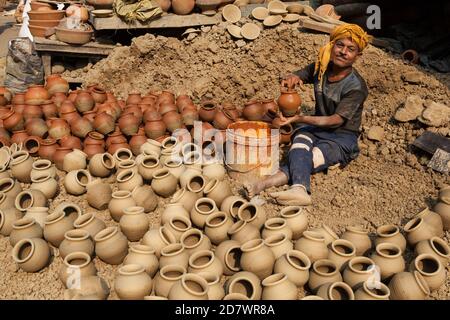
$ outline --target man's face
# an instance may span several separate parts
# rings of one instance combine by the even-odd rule
[[[344,68],[352,66],[356,60],[360,53],[357,44],[353,42],[351,38],[343,38],[345,39],[340,39],[336,41],[333,47],[331,56],[331,60],[333,64],[339,67]]]

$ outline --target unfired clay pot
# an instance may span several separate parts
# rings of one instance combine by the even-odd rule
[[[225,284],[225,289],[228,294],[241,294],[245,296],[251,300],[261,300],[262,291],[261,280],[254,274],[250,272],[245,271],[241,271],[236,273],[227,280]]]
[[[351,287],[347,284],[343,282],[332,282],[322,285],[317,291],[317,296],[318,296],[325,300],[355,300],[354,292]]]
[[[62,258],[66,257],[69,254],[73,252],[84,252],[92,257],[94,253],[94,244],[92,239],[90,236],[89,232],[85,230],[76,229],[74,230],[70,230],[65,233],[64,238],[59,247],[59,251]]]
[[[174,194],[176,190],[177,184],[177,179],[171,174],[167,168],[157,169],[153,174],[153,177],[151,185],[153,190],[159,195],[163,197],[168,197]]]
[[[262,239],[253,239],[255,240],[250,240],[244,243],[241,247],[242,254],[240,262],[243,270],[248,271],[254,273],[262,280],[272,274],[273,269],[275,261],[275,257],[272,251],[267,247]]]
[[[149,229],[149,222],[144,212],[144,208],[136,206],[128,207],[123,210],[124,215],[120,219],[119,223],[121,230],[125,235],[130,242],[139,241]]]
[[[105,262],[109,264],[121,264],[127,254],[128,242],[126,236],[120,231],[118,227],[109,227],[97,233],[94,239],[95,241],[95,252],[98,257]]]
[[[66,287],[67,288],[75,287],[77,280],[74,281],[72,275],[78,274],[82,277],[94,276],[97,274],[97,270],[90,256],[83,252],[74,252],[67,255],[64,259],[63,264],[59,271],[59,278]]]
[[[405,267],[405,263],[403,258],[401,249],[395,244],[389,243],[384,243],[377,245],[375,251],[370,257],[380,269],[380,274],[382,281],[392,276],[397,273],[404,271]]]
[[[393,225],[384,225],[377,228],[377,237],[375,240],[375,246],[376,246],[381,243],[390,243],[395,244],[400,248],[402,252],[404,252],[406,248],[406,241],[405,237],[401,234],[399,229],[397,226]]]
[[[96,179],[91,181],[87,184],[87,192],[86,199],[89,205],[94,208],[98,210],[104,210],[108,208],[108,205],[111,200],[112,196],[112,192],[110,184],[104,183],[100,179]]]
[[[278,258],[275,263],[274,268],[274,273],[281,273],[286,274],[289,280],[294,283],[297,287],[301,287],[307,283],[309,279],[309,268],[311,267],[311,263],[308,257],[303,253],[297,250],[291,250],[284,255]]]
[[[416,271],[412,272],[402,272],[395,275],[390,281],[388,286],[390,290],[390,300],[424,300],[430,293],[430,289],[427,283],[420,273]]]
[[[225,212],[218,211],[209,215],[205,222],[205,233],[209,238],[213,244],[218,245],[224,241],[229,240],[228,231],[234,223],[227,215]]]
[[[349,260],[356,256],[356,249],[354,245],[349,241],[342,239],[334,240],[329,247],[329,250],[327,259],[333,261],[336,265],[339,271],[343,271],[346,267]]]
[[[49,263],[51,254],[50,249],[46,241],[42,239],[38,238],[28,238],[20,240],[16,245],[15,243],[12,253],[13,261],[18,264],[19,268],[26,272],[36,272],[44,268]]]
[[[181,278],[178,282],[173,285],[169,292],[168,296],[169,300],[208,300],[208,293],[207,295],[208,288],[208,284],[205,279],[200,276],[196,274],[186,273]]]
[[[136,203],[136,205],[144,208],[144,212],[148,213],[152,211],[154,211],[158,204],[156,194],[155,194],[150,186],[144,185],[145,186],[136,187],[132,192],[132,196]]]
[[[320,259],[313,263],[308,283],[309,288],[316,293],[320,286],[327,283],[339,282],[342,281],[342,277],[337,266],[333,261],[325,259]]]
[[[180,240],[183,233],[192,228],[192,224],[189,218],[185,216],[172,216],[168,222],[163,225],[175,236],[175,237],[178,242]]]
[[[96,217],[94,213],[93,212],[89,212],[82,215],[75,220],[73,225],[76,229],[80,229],[88,231],[90,236],[94,239],[94,238],[98,233],[106,228],[104,221]]]
[[[373,246],[370,239],[368,235],[368,231],[367,230],[360,227],[356,227],[350,226],[348,227],[347,227],[345,232],[342,234],[341,238],[349,241],[353,243],[356,249],[356,255],[358,256],[362,255]]]
[[[73,220],[67,217],[63,211],[57,211],[47,216],[43,230],[43,234],[45,239],[53,245],[53,246],[58,247],[64,239],[64,236],[66,232],[73,229]]]
[[[289,206],[282,209],[280,213],[281,217],[285,219],[287,226],[291,229],[292,233],[292,239],[295,240],[299,239],[302,236],[303,232],[307,230],[308,226],[308,217],[306,212],[304,212],[300,206]]]
[[[223,266],[220,260],[216,258],[213,252],[209,250],[201,250],[191,254],[189,258],[189,265],[188,272],[200,274],[201,273],[211,273],[219,277],[221,277],[223,273]]]
[[[218,211],[217,207],[215,203],[212,199],[206,198],[201,198],[196,201],[196,202],[190,214],[191,219],[194,225],[198,227],[199,228],[204,228],[207,219],[209,215],[213,213]]]
[[[285,274],[280,273],[276,273],[265,278],[262,282],[263,289],[262,294],[262,300],[297,300],[297,288],[295,284],[289,280]]]
[[[445,282],[447,278],[447,274],[445,268],[441,263],[440,260],[433,255],[429,254],[421,254],[414,259],[410,266],[410,271],[418,271],[422,276],[427,283],[430,290],[436,290],[440,288]]]
[[[355,291],[355,300],[389,300],[390,292],[389,288],[383,283],[379,282],[378,284],[378,288],[370,288],[366,281],[362,287]]]
[[[328,249],[325,244],[325,240],[323,236],[316,232],[310,231],[305,231],[302,238],[298,239],[295,244],[295,249],[300,251],[304,253],[308,256],[312,263],[320,259],[326,259],[328,255]]]
[[[439,259],[443,266],[447,265],[450,258],[450,248],[448,244],[442,239],[437,237],[434,237],[428,240],[424,240],[417,243],[415,247],[415,251],[416,255],[426,254],[430,254],[434,256]]]
[[[154,290],[156,295],[164,297],[168,297],[170,291],[173,285],[179,281],[183,275],[187,272],[185,267],[174,265],[167,265],[169,266],[162,267],[156,275],[154,279]]]
[[[377,270],[374,268],[375,264],[370,258],[358,256],[351,259],[348,264],[343,273],[344,282],[351,286],[353,290],[357,289],[366,281],[373,278]]]
[[[208,237],[207,237],[198,229],[193,228],[184,232],[181,237],[180,241],[184,246],[189,255],[192,256],[193,253],[204,250],[211,250],[211,243]]]
[[[145,245],[151,246],[155,251],[155,255],[159,258],[161,255],[161,249],[168,245],[176,242],[176,238],[165,226],[158,228],[152,228],[147,232],[145,234],[142,239],[141,243]]]
[[[125,258],[123,262],[124,265],[131,264],[138,264],[144,267],[145,271],[153,278],[158,270],[159,262],[158,264],[158,259],[155,254],[155,250],[151,247],[146,245],[139,244],[135,244],[130,246],[129,253]]]
[[[250,240],[255,239],[259,239],[260,237],[260,233],[258,228],[251,224],[247,223],[248,222],[241,220],[239,220],[233,224],[228,231],[228,233],[232,240],[236,240],[242,244]]]
[[[188,268],[189,262],[189,255],[185,250],[182,244],[178,243],[172,243],[161,249],[161,256],[159,260],[159,268],[169,265],[177,265],[185,267],[183,268]]]
[[[143,300],[144,296],[150,294],[153,285],[151,277],[146,273],[144,267],[138,264],[130,264],[122,266],[118,271],[118,274],[115,279],[114,284],[114,289],[118,296],[122,300]]]

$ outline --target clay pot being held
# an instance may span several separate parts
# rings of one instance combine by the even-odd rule
[[[405,270],[405,263],[402,256],[402,251],[397,245],[389,243],[382,243],[376,246],[376,250],[370,257],[376,265],[380,268],[380,273],[382,281],[383,280],[387,279],[397,273],[401,272]]]
[[[112,192],[110,184],[103,183],[101,179],[97,178],[97,179],[90,181],[87,185],[87,192],[86,199],[89,205],[94,208],[98,210],[104,210],[109,207],[107,206],[111,200],[112,196]]]
[[[365,282],[362,287],[358,289],[355,293],[355,300],[389,300],[390,292],[389,288],[383,283],[379,282],[378,284],[377,282],[377,287],[373,288],[369,287],[368,283],[366,282]]]
[[[427,283],[423,277],[417,270],[413,272],[402,272],[395,275],[390,281],[388,286],[390,290],[390,300],[424,300],[430,293],[430,289]]]
[[[140,265],[144,268],[146,273],[153,277],[157,273],[159,264],[158,259],[155,255],[155,251],[152,247],[144,245],[139,244],[135,244],[130,246],[129,253],[125,258],[123,262],[124,265],[132,264],[136,264]]]
[[[287,275],[288,279],[292,282],[298,287],[302,287],[308,282],[309,278],[309,268],[311,267],[311,263],[308,257],[303,253],[299,251],[295,250],[291,250],[284,255],[278,258],[275,263],[274,268],[274,273],[282,273]]]
[[[18,264],[19,268],[26,272],[36,272],[42,269],[47,266],[50,260],[51,254],[50,249],[46,241],[42,239],[36,238],[27,238],[19,241],[13,248],[12,255],[14,262]]]
[[[248,202],[239,207],[238,214],[239,219],[248,223],[255,226],[258,230],[263,226],[266,221],[267,217],[265,210],[262,207]]]
[[[183,274],[187,273],[186,268],[176,265],[167,265],[169,266],[162,267],[156,275],[154,279],[154,290],[156,295],[163,297],[167,297],[171,288],[175,283],[179,282]]]
[[[225,289],[228,294],[239,294],[244,296],[251,300],[261,300],[262,290],[261,281],[255,274],[246,271],[242,271],[235,274],[229,278],[225,284]]]
[[[346,267],[349,260],[356,256],[356,249],[354,245],[349,241],[343,239],[339,239],[332,242],[330,246],[328,255],[327,259],[333,261],[336,265],[339,271],[343,271]]]
[[[113,117],[110,115],[104,112],[103,112],[99,114],[98,113],[94,120],[93,126],[97,132],[98,131],[100,133],[105,135],[114,131],[115,126],[115,122]]]
[[[4,236],[9,236],[13,228],[13,223],[18,220],[22,218],[23,214],[15,208],[11,207],[4,209],[0,209],[0,234]],[[3,194],[1,199],[3,204],[7,197]]]
[[[428,240],[424,240],[417,243],[415,247],[415,251],[416,255],[426,254],[430,254],[437,258],[441,263],[445,267],[450,259],[450,248],[448,244],[442,239],[437,237],[434,237]]]
[[[117,175],[117,182],[119,190],[126,190],[131,191],[135,188],[143,185],[143,180],[141,176],[135,171],[132,169],[127,169]]]
[[[49,159],[47,160],[53,161],[54,154],[55,154],[58,147],[56,140],[52,139],[45,139],[40,141],[40,147],[38,153],[39,157],[45,159]]]
[[[351,286],[353,290],[357,289],[365,282],[374,277],[377,271],[376,270],[374,261],[366,257],[358,256],[351,259],[348,264],[343,273],[344,282]]]
[[[298,206],[289,206],[282,209],[280,213],[281,217],[285,219],[287,226],[291,229],[292,233],[292,240],[298,240],[302,236],[303,232],[307,230],[308,226],[308,217],[307,213],[303,211],[302,207]]]
[[[343,282],[330,282],[332,283],[327,283],[321,286],[317,291],[317,296],[318,296],[325,300],[355,300],[354,292],[351,287],[347,284]]]
[[[69,288],[73,285],[72,281],[68,281],[71,275],[78,274],[82,277],[94,276],[97,274],[97,270],[90,256],[83,252],[74,252],[67,255],[64,259],[63,264],[59,272],[59,278],[66,287]]]
[[[201,198],[196,201],[194,207],[190,213],[191,220],[193,224],[199,228],[204,228],[207,219],[209,215],[213,213],[218,211],[218,209],[214,201],[214,200],[207,198]]]
[[[10,167],[11,171],[11,175],[19,181],[26,183],[31,183],[31,178],[30,176],[32,168],[33,160],[30,156],[28,152],[24,151],[19,151],[12,154],[11,157]]]
[[[309,288],[315,293],[323,284],[329,283],[338,282],[342,281],[342,277],[337,266],[333,261],[325,259],[321,259],[316,261],[312,266],[308,283]]]
[[[135,201],[136,201],[136,205],[144,208],[144,212],[148,213],[152,211],[154,211],[158,204],[158,199],[156,195],[150,186],[144,185],[145,186],[136,187],[132,192],[132,196]]]
[[[184,268],[188,268],[189,259],[189,255],[185,250],[182,244],[178,243],[173,243],[175,244],[170,244],[165,247],[161,249],[161,256],[159,260],[159,267],[161,268],[168,265],[178,265]]]
[[[119,223],[121,230],[125,235],[128,239],[128,240],[133,242],[138,241],[145,235],[149,228],[149,222],[144,212],[144,208],[135,206],[133,207],[129,207],[123,210],[123,215],[120,219]]]
[[[60,93],[67,94],[69,90],[69,85],[67,81],[60,76],[62,75],[57,74],[53,74],[48,76],[47,75],[46,82],[46,86],[45,86],[47,90],[51,97],[52,96],[58,92]]]
[[[60,139],[64,136],[69,136],[70,134],[70,127],[66,120],[63,119],[53,118],[49,120],[50,125],[48,130],[49,134],[50,137],[56,139]]]
[[[198,199],[198,195],[190,191],[185,188],[181,188],[174,194],[170,202],[170,204],[174,204],[178,203],[182,205],[189,215],[189,213],[192,209],[194,207],[195,203]]]
[[[88,184],[91,180],[92,179],[88,171],[86,170],[76,170],[69,172],[65,177],[64,181],[64,185],[65,189],[68,194],[76,195],[80,195],[86,192],[86,188]]]
[[[294,116],[297,112],[302,102],[300,95],[292,88],[290,89],[286,89],[282,88],[277,102],[280,110],[285,117],[290,117]]]
[[[265,221],[263,230],[262,231],[262,238],[265,239],[273,235],[278,234],[284,234],[290,241],[292,237],[292,232],[290,228],[288,227],[285,219],[276,217],[277,218],[271,218],[266,221]]]
[[[293,249],[293,244],[290,239],[288,239],[286,235],[282,233],[278,233],[270,236],[265,239],[265,243],[272,251],[275,257],[275,259],[277,259]]]
[[[85,90],[79,90],[77,94],[76,98],[74,102],[77,109],[80,113],[83,113],[89,111],[93,109],[95,104],[95,101],[90,92],[89,92]]]
[[[251,121],[261,121],[265,113],[265,110],[261,103],[258,101],[253,100],[246,103],[245,104],[243,111],[243,117],[248,120]]]
[[[228,233],[232,240],[236,240],[242,244],[250,240],[255,239],[259,239],[260,237],[260,233],[258,228],[253,225],[246,222],[247,221],[239,220],[232,225],[228,231]]]
[[[109,227],[97,233],[94,239],[95,241],[95,252],[98,257],[103,261],[109,264],[114,264],[112,265],[121,264],[127,254],[128,242],[126,236],[120,231],[118,227]]]
[[[244,243],[241,247],[242,254],[240,262],[243,270],[251,272],[255,274],[262,280],[272,274],[273,269],[275,261],[275,257],[272,251],[267,247],[262,239],[253,239],[255,240],[250,240]]]
[[[405,226],[404,229],[409,246],[415,246],[418,242],[432,238],[435,234],[433,228],[424,221],[423,218],[417,217],[408,222]]]
[[[209,238],[213,244],[218,245],[224,241],[229,240],[228,231],[234,223],[227,215],[225,212],[219,212],[221,211],[210,214],[205,221],[205,233]]]
[[[285,274],[280,273],[276,273],[265,278],[262,282],[263,289],[262,294],[262,300],[297,300],[297,288],[295,284],[291,282]]]
[[[89,232],[85,230],[79,229],[70,230],[65,233],[64,238],[59,247],[59,252],[62,258],[64,258],[69,254],[75,252],[83,252],[87,254],[92,257],[94,253],[94,243],[90,236]]]
[[[435,212],[432,211],[427,208],[424,209],[415,216],[418,217],[423,218],[424,222],[428,224],[433,230],[433,232],[436,236],[441,237],[444,235],[444,230],[443,221],[440,215]]]
[[[120,117],[118,122],[121,132],[129,136],[136,134],[138,131],[140,122],[139,120],[133,113],[129,112],[124,114]]]
[[[161,250],[169,244],[176,243],[176,239],[174,235],[164,226],[159,228],[151,228],[143,237],[141,243],[150,246],[155,250],[155,254],[159,259],[161,255]]]
[[[60,211],[58,212],[54,212],[47,216],[43,230],[44,238],[54,246],[59,247],[61,243],[64,239],[64,236],[66,232],[73,229],[73,220],[66,216],[64,212]]]
[[[208,237],[207,237],[198,229],[193,228],[188,230],[183,233],[180,239],[180,243],[182,243],[189,255],[191,255],[196,252],[204,250],[211,250],[211,243]]]
[[[302,238],[298,239],[295,244],[295,249],[300,251],[306,254],[311,261],[313,263],[318,260],[322,259],[326,259],[328,255],[328,249],[325,243],[324,237],[320,234],[316,232],[310,231],[305,231]]]
[[[275,118],[272,123],[273,127],[277,128],[279,129],[280,139],[280,144],[284,144],[286,145],[290,143],[291,141],[291,137],[294,130],[291,124],[280,126],[281,119],[279,118]]]
[[[433,255],[429,254],[423,254],[416,257],[410,266],[410,272],[417,271],[421,274],[423,278],[427,283],[431,291],[436,290],[440,288],[445,282],[447,278],[445,267],[441,263],[438,258]]]
[[[80,229],[88,231],[92,239],[95,237],[97,233],[106,228],[104,221],[100,219],[95,217],[95,214],[91,212],[92,213],[87,213],[80,216],[75,220],[73,224],[76,229]]]
[[[114,284],[114,289],[118,296],[122,300],[143,300],[144,296],[150,294],[153,285],[151,277],[146,273],[144,267],[138,264],[130,264],[122,266],[118,271],[118,274],[115,279]]]
[[[20,240],[30,238],[43,238],[43,230],[41,226],[37,223],[35,219],[31,218],[24,217],[24,218],[19,219],[12,223],[12,229],[9,237],[9,241],[11,246],[15,246]]]
[[[372,244],[370,239],[368,235],[368,230],[364,229],[365,228],[357,227],[350,226],[346,228],[346,231],[342,234],[341,238],[345,240],[347,240],[353,243],[356,249],[356,255],[358,256],[362,255],[372,247]]]
[[[3,119],[3,126],[6,130],[11,131],[23,130],[24,128],[24,120],[22,114],[16,112],[12,110],[1,117],[2,121]]]
[[[214,119],[216,112],[216,103],[212,101],[206,101],[204,102],[203,102],[201,107],[198,112],[200,120],[207,122],[212,122]]]
[[[155,171],[153,175],[151,186],[154,191],[159,195],[163,197],[168,197],[174,194],[176,190],[177,186],[177,178],[172,175],[167,168],[163,168]]]
[[[397,226],[393,225],[385,225],[378,227],[376,233],[377,233],[377,237],[375,240],[375,246],[382,243],[390,243],[395,244],[399,247],[402,252],[404,252],[406,248],[406,241],[405,237],[401,234],[399,229]]]
[[[29,105],[40,105],[51,98],[47,90],[41,85],[32,85],[30,86],[29,86],[25,94],[25,103]]]
[[[27,133],[31,136],[36,136],[41,138],[48,135],[48,128],[44,120],[42,119],[33,118],[33,119],[28,120],[25,127]]]

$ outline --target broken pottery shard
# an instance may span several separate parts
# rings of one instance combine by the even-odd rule
[[[422,73],[415,71],[411,71],[413,72],[408,72],[402,75],[402,80],[411,84],[419,84],[424,83],[424,77]]]
[[[368,132],[368,139],[376,141],[379,141],[383,140],[384,136],[384,130],[382,127],[378,126],[373,126],[375,127],[371,127]]]
[[[406,122],[417,119],[422,113],[424,109],[424,100],[418,96],[417,95],[413,95],[408,97],[403,108],[398,109],[394,116],[395,119],[400,122]]]
[[[450,120],[450,107],[440,103],[431,102],[427,107],[422,113],[422,115],[417,119],[423,123],[427,125],[435,127],[439,127],[447,124]]]

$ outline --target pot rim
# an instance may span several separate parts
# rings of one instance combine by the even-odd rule
[[[87,266],[91,263],[92,259],[91,259],[90,255],[85,252],[78,251],[76,252],[72,252],[66,255],[66,256],[63,261],[64,264],[69,268],[79,268],[79,269],[83,268]],[[74,265],[70,264],[70,261],[73,259],[83,259],[86,261],[80,265]]]
[[[309,240],[320,242],[326,243],[325,242],[325,238],[321,233],[314,231],[304,231],[303,233],[303,237]]]
[[[402,256],[402,251],[399,246],[393,243],[381,243],[376,246],[375,250],[378,255],[384,258],[392,259],[397,258]],[[382,252],[383,249],[394,250],[396,251],[396,253],[392,255],[391,254],[387,254]]]
[[[114,159],[118,161],[119,162],[126,160],[132,159],[133,155],[130,149],[126,148],[119,148],[114,154]],[[121,159],[118,155],[122,153],[125,153],[129,155],[130,156],[126,159]]]
[[[167,168],[160,168],[155,170],[152,175],[153,177],[153,179],[163,179],[167,177],[171,174]]]
[[[33,183],[42,183],[53,178],[51,174],[47,173],[47,174],[35,177],[31,177],[32,184]]]
[[[241,249],[242,252],[250,252],[255,251],[265,246],[264,240],[259,238],[260,239],[255,239],[249,240],[242,244],[240,249]]]
[[[388,225],[383,225],[378,227],[376,231],[378,237],[387,238],[392,237],[398,234],[400,231],[399,227],[393,224],[386,224]]]
[[[32,169],[40,171],[41,170],[46,170],[52,167],[52,163],[50,160],[46,159],[39,159],[35,161],[34,161],[32,165]],[[44,167],[40,167],[40,165],[44,165]]]
[[[236,234],[244,228],[248,223],[246,221],[242,220],[238,220],[229,228],[228,233],[229,235],[233,235]]]
[[[177,242],[175,237],[171,231],[164,226],[163,226],[158,229],[158,231],[159,235],[164,242],[168,245],[169,244],[175,243]]]
[[[166,246],[161,249],[161,256],[172,257],[182,253],[185,249],[183,245],[180,243],[173,243]]]
[[[327,277],[328,276],[332,276],[336,275],[339,271],[338,267],[337,267],[336,263],[331,260],[327,259],[319,259],[312,264],[312,268],[315,273],[321,276]],[[319,270],[317,269],[320,267],[324,267],[322,266],[334,268],[335,269],[331,272],[326,273]]]
[[[211,228],[215,228],[219,227],[223,225],[228,221],[228,217],[226,213],[222,211],[218,211],[211,214],[206,218],[206,223],[205,221],[206,226],[210,227]],[[225,218],[216,224],[212,224],[211,221],[212,220],[216,218],[220,218],[221,217]]]
[[[134,244],[130,245],[130,251],[135,253],[144,254],[151,254],[149,255],[155,254],[155,250],[154,248],[150,246],[137,243],[138,244]]]
[[[287,275],[286,275],[282,273],[277,273],[270,275],[262,280],[262,286],[268,287],[277,285],[287,280],[288,280]]]
[[[183,233],[180,238],[180,243],[182,243],[184,247],[188,249],[192,249],[198,247],[201,243],[203,241],[204,235],[200,230],[195,228],[191,228]],[[195,234],[200,236],[198,242],[193,245],[187,245],[185,242],[185,241],[188,236],[195,235]]]
[[[186,193],[190,191],[185,188],[181,188],[175,192],[169,204],[167,204],[167,206],[172,205],[182,205],[182,203],[180,203],[180,201]]]
[[[164,164],[164,166],[171,168],[177,168],[182,166],[183,164],[183,162],[181,158],[175,158],[170,157],[170,158],[165,159]]]
[[[1,179],[0,180],[0,186],[8,182],[10,185],[7,189],[2,191],[5,195],[14,188],[15,184],[15,183],[14,179],[10,178],[3,178]]]
[[[90,237],[90,233],[87,231],[83,229],[73,229],[65,232],[64,237],[66,239],[72,241],[83,241],[89,238]]]
[[[19,193],[16,197],[14,202],[15,208],[18,208],[20,212],[21,211],[25,211],[32,207],[34,203],[33,189],[27,189],[29,190],[24,190]],[[20,205],[20,200],[22,200],[21,197],[25,195],[29,195],[30,197],[30,204],[29,206],[25,208]],[[20,206],[20,210],[19,208]]]
[[[44,225],[51,225],[60,221],[65,218],[65,213],[62,211],[57,211],[50,214],[45,218]]]
[[[131,191],[127,190],[117,190],[112,193],[112,198],[117,199],[125,199],[131,197],[132,195]]]
[[[96,234],[94,238],[95,242],[105,241],[111,238],[117,234],[119,233],[119,228],[116,226],[111,226],[113,227],[108,227],[100,231]]]
[[[376,283],[381,286],[379,287],[381,288],[377,288],[377,290],[381,290],[384,294],[381,295],[373,292],[368,286],[368,285],[367,281],[364,281],[363,284],[362,290],[368,295],[374,298],[381,299],[385,299],[389,298],[390,294],[390,289],[383,283],[380,281]]]
[[[12,227],[14,229],[20,230],[23,229],[30,227],[35,224],[37,225],[36,219],[28,217],[24,217],[22,218],[17,220],[13,222]]]
[[[215,178],[214,178],[207,182],[203,190],[206,194],[210,193],[219,185],[220,181],[219,179]]]
[[[123,183],[128,182],[136,176],[136,174],[135,170],[131,169],[125,169],[117,175],[116,179],[118,183]]]
[[[351,257],[355,255],[356,253],[356,249],[353,243],[347,240],[343,239],[336,239],[338,240],[334,240],[331,244],[331,248],[332,252],[333,252],[339,256],[347,257]],[[340,252],[336,249],[336,246],[343,246],[347,248],[352,250],[350,253]]]
[[[128,207],[123,210],[125,216],[126,215],[135,215],[144,214],[144,208],[139,206],[130,206],[132,207]]]
[[[284,228],[287,227],[287,223],[285,219],[280,217],[272,217],[274,218],[269,218],[269,219],[265,221],[264,226],[265,229],[270,230],[279,230]],[[281,223],[281,226],[274,226],[270,225],[273,223]]]
[[[150,154],[149,155],[145,155],[142,159],[141,164],[144,168],[151,169],[158,167],[160,165],[160,161],[156,155]],[[156,161],[155,164],[149,165],[145,163],[146,160],[150,160],[148,159],[152,159]]]
[[[200,251],[193,252],[189,258],[189,266],[194,269],[202,269],[207,267],[213,264],[216,258],[212,250],[200,250]],[[197,264],[194,264],[195,260],[196,260],[201,257],[206,257],[206,256],[210,257],[208,262],[201,265]]]
[[[205,189],[206,181],[202,174],[197,174],[193,176],[188,180],[188,181],[186,186],[188,190],[194,193],[197,193]],[[198,190],[196,189],[194,190],[191,185],[192,180],[195,178],[199,178],[199,176],[202,180],[202,184],[201,186]]]
[[[126,160],[121,161],[118,163],[118,167],[122,169],[130,169],[136,166],[137,165],[135,160],[131,159],[128,159]]]
[[[238,216],[239,219],[248,223],[252,222],[253,221],[257,218],[258,214],[258,207],[254,204],[250,202],[246,202],[239,207],[237,216]],[[242,212],[245,211],[243,210],[248,208],[249,207],[253,207],[255,210],[255,214],[248,219],[244,219],[242,216]]]
[[[310,268],[312,264],[308,256],[302,252],[298,250],[291,250],[286,253],[286,259],[290,265],[296,269],[303,271],[308,271]],[[305,265],[304,267],[299,265],[293,261],[292,257],[294,257],[302,261]]]
[[[442,239],[436,236],[434,236],[428,240],[429,243],[432,248],[437,255],[444,258],[450,259],[450,248],[446,242]],[[437,242],[439,246],[441,246],[446,253],[442,253],[436,246],[436,244]]]
[[[415,217],[406,223],[405,227],[404,225],[404,230],[406,233],[410,233],[417,230],[424,222],[423,218],[419,217]]]
[[[174,216],[170,218],[169,223],[170,226],[177,231],[182,232],[184,232],[192,228],[192,225],[191,220],[184,216]],[[182,222],[185,223],[186,227],[187,228],[183,229],[173,224],[174,220],[177,220]]]
[[[225,266],[229,269],[235,272],[237,272],[241,269],[239,267],[235,267],[230,264],[229,259],[228,261],[231,251],[238,249],[241,256],[242,253],[240,249],[240,245],[239,243],[233,244],[226,250],[224,258]],[[231,241],[233,241],[232,239]]]
[[[443,270],[443,266],[439,259],[437,259],[434,255],[428,254],[421,254],[414,259],[414,266],[417,271],[423,276],[431,277],[436,275],[442,271]],[[438,269],[433,272],[429,272],[425,271],[421,268],[418,267],[419,262],[425,260],[423,259],[433,260],[434,263],[437,263],[437,268]]]
[[[349,285],[344,282],[333,282],[335,283],[331,283],[328,288],[327,293],[330,298],[333,296],[332,293],[333,290],[337,287],[341,288],[342,289],[348,294],[349,298],[349,300],[354,300],[354,294],[352,289]],[[333,298],[332,300],[334,300]]]
[[[348,263],[348,268],[353,272],[359,274],[370,274],[374,271],[370,270],[358,270],[354,268],[354,264],[360,264],[362,263],[367,264],[370,266],[375,265],[375,264],[372,259],[362,256],[358,256],[360,257],[355,257],[349,260]]]
[[[413,274],[417,284],[418,284],[420,289],[426,294],[424,295],[429,295],[430,293],[430,289],[427,282],[426,281],[422,275],[418,271],[414,271]]]
[[[30,156],[28,152],[23,150],[19,150],[21,151],[16,151],[15,153],[11,154],[11,160],[10,165],[12,166],[20,164],[26,161]]]
[[[290,206],[283,208],[280,213],[280,216],[286,219],[287,218],[292,218],[297,216],[303,213],[303,211],[302,207],[298,206]],[[292,214],[288,214],[293,211],[295,212]]]
[[[348,226],[347,225],[346,230],[350,232],[355,233],[362,235],[364,235],[368,234],[368,230],[362,227],[358,226]]]
[[[243,294],[239,294],[246,297],[247,297],[247,299],[251,300],[255,298],[256,293],[256,289],[254,284],[253,283],[245,274],[241,274],[233,279],[232,280],[229,284],[228,289],[229,287],[229,294],[238,294],[240,293],[231,292],[233,291],[233,287],[237,282],[241,282],[244,281],[250,285],[252,289],[252,293],[250,297],[247,296]]]
[[[143,273],[145,273],[145,269],[142,265],[138,264],[126,264],[119,268],[118,271],[119,274],[125,276],[130,276],[137,275]]]
[[[169,281],[177,281],[181,279],[183,275],[187,273],[187,271],[185,267],[181,265],[167,265],[161,268],[159,273],[162,279]],[[180,274],[179,276],[173,277],[168,277],[166,274],[169,272],[179,272]]]
[[[87,212],[87,213],[80,215],[74,222],[74,227],[77,229],[81,228],[87,225],[91,222],[96,218],[94,213],[92,212]],[[81,223],[80,223],[79,219],[82,219]]]
[[[204,197],[199,199],[198,199],[195,203],[194,207],[197,212],[198,213],[204,215],[209,215],[213,213],[218,209],[216,205],[215,201],[209,198]],[[208,204],[212,205],[212,208],[210,210],[206,211],[202,211],[197,207],[201,204]]]
[[[80,185],[84,187],[88,187],[86,186],[91,182],[92,178],[89,172],[90,171],[84,170],[86,169],[82,169],[80,170],[75,170],[76,172],[75,176],[76,182]],[[82,183],[78,176],[80,173],[86,176],[88,180],[86,184]]]
[[[29,260],[30,260],[33,255],[34,255],[36,248],[36,246],[32,238],[26,238],[18,241],[15,245],[12,252],[13,260],[17,263],[24,263]],[[19,253],[21,249],[25,244],[29,244],[31,245],[31,249],[27,256],[23,258],[19,258]]]
[[[276,233],[278,234],[274,234],[264,239],[264,243],[269,247],[274,247],[282,244],[288,241],[287,235],[284,233]],[[276,241],[277,240],[279,241]]]
[[[184,289],[191,294],[195,296],[201,296],[207,294],[208,288],[208,284],[206,280],[200,276],[196,274],[190,273],[185,273],[181,278],[181,284]],[[198,292],[197,292],[188,287],[186,283],[188,281],[190,281],[195,282],[201,286],[203,290],[204,291]]]

